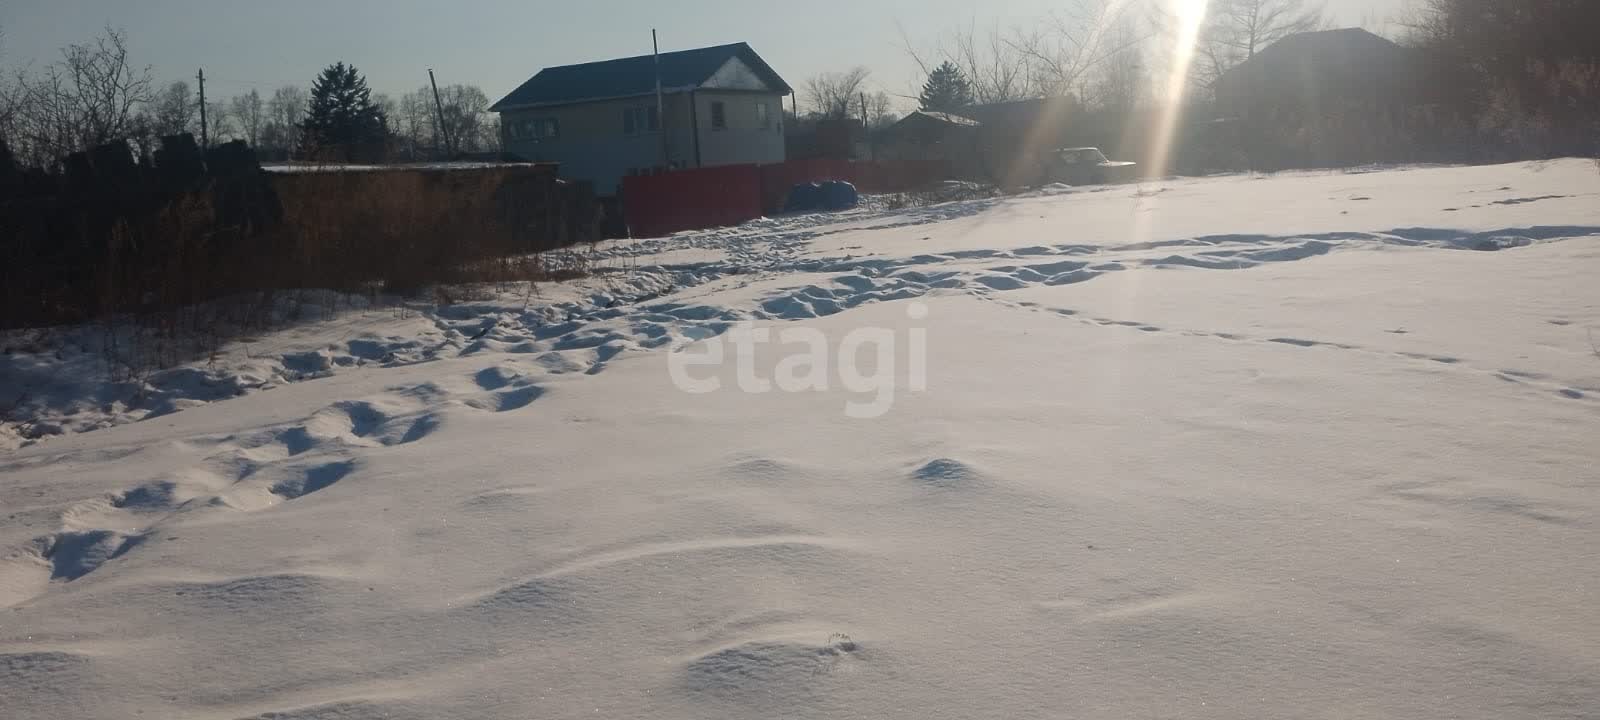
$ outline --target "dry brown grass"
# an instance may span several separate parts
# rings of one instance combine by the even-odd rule
[[[18,261],[0,268],[0,327],[31,327],[94,321],[104,328],[102,345],[113,377],[136,381],[151,371],[215,353],[227,339],[303,317],[307,309],[327,317],[359,295],[368,307],[405,295],[447,304],[508,292],[533,294],[534,283],[583,275],[586,269],[565,259],[551,267],[542,252],[596,237],[597,219],[579,217],[597,207],[584,189],[557,182],[546,168],[511,167],[461,171],[417,170],[309,173],[271,178],[282,209],[282,222],[267,229],[218,221],[240,204],[267,200],[222,186],[168,197],[160,208],[139,212],[63,207],[45,213],[0,215],[0,227],[17,218],[39,217],[42,222],[20,226],[29,236],[0,252]],[[72,228],[64,238],[46,234],[50,228]],[[76,220],[65,225],[56,216]]]
[[[568,190],[538,169],[514,167],[464,171],[314,172],[276,176],[274,182],[285,211],[282,234],[298,264],[299,286],[345,288],[378,281],[389,292],[411,293],[433,284],[529,281],[546,276],[537,253],[587,239],[571,217],[574,205],[561,195]]]

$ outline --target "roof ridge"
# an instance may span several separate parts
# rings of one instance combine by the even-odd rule
[[[540,71],[555,70],[618,62],[636,61],[644,59],[653,58],[655,54],[642,54],[631,56],[559,65],[547,66]],[[661,56],[677,55],[685,53],[727,49],[742,46],[748,46],[748,42],[736,42],[723,44],[660,52]]]
[[[515,107],[576,102],[584,100],[633,97],[653,92],[658,82],[668,88],[696,87],[704,83],[732,59],[742,59],[767,86],[781,94],[792,92],[791,88],[746,41],[679,50],[660,53],[659,69],[652,72],[652,54],[546,67],[491,106],[491,111],[499,112]]]

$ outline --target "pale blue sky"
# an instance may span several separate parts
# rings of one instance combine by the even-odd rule
[[[942,29],[967,22],[1016,24],[1063,3],[1039,0],[601,0],[0,0],[0,64],[10,68],[32,59],[53,60],[60,46],[90,38],[108,23],[127,29],[138,62],[152,64],[158,80],[192,79],[198,66],[206,69],[210,94],[229,96],[257,88],[265,94],[282,84],[308,85],[320,68],[339,59],[359,66],[376,91],[398,94],[425,84],[427,68],[434,67],[441,83],[477,83],[494,101],[543,67],[650,52],[650,28],[660,29],[663,51],[747,40],[794,86],[813,74],[862,64],[874,70],[873,87],[897,94],[910,92],[917,80],[915,67],[900,48],[896,20],[917,40],[930,43]],[[1376,26],[1403,9],[1410,0],[1327,0],[1327,7],[1340,24]]]

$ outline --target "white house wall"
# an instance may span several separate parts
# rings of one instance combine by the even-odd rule
[[[695,93],[696,112],[700,129],[700,165],[704,167],[754,163],[778,163],[786,160],[783,127],[782,97],[778,95],[700,90]],[[726,129],[714,129],[712,106],[718,102],[724,103],[727,123]],[[768,107],[769,127],[761,128],[756,105],[763,103]]]
[[[502,133],[506,150],[530,161],[561,163],[561,177],[593,182],[597,195],[615,194],[622,178],[632,169],[648,169],[662,165],[662,140],[660,132],[640,132],[630,135],[624,133],[624,112],[627,108],[656,106],[654,96],[532,109],[502,112]],[[695,163],[687,95],[669,95],[665,98],[666,110],[663,126],[668,135],[668,160],[690,168]],[[559,137],[552,139],[516,139],[511,136],[511,126],[524,120],[554,118],[559,124]]]
[[[626,108],[655,106],[654,96],[530,109],[511,110],[501,113],[504,149],[530,161],[561,163],[561,177],[592,182],[598,195],[615,195],[623,178],[632,170],[648,170],[662,165],[662,136],[655,131],[624,135],[623,115]],[[785,161],[783,97],[776,94],[760,94],[747,91],[702,89],[694,92],[694,109],[691,114],[688,92],[666,95],[663,127],[667,135],[668,161],[675,166],[685,168],[757,163],[776,163]],[[559,137],[547,139],[512,138],[512,125],[531,119],[555,119],[559,126]],[[714,128],[712,107],[717,101],[724,104],[728,126],[723,129]],[[768,126],[762,129],[756,106],[765,103],[768,109]],[[697,121],[698,148],[693,127]]]

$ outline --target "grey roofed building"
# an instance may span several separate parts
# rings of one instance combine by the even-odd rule
[[[634,57],[546,68],[491,106],[490,111],[499,112],[521,108],[654,95],[656,71],[655,55],[643,55]],[[782,96],[794,91],[748,44],[742,43],[664,53],[660,54],[660,74],[664,92],[677,93],[707,85],[732,59],[737,59]]]
[[[978,126],[982,123],[967,117],[951,113],[935,111],[919,110],[914,112],[910,115],[917,115],[924,116],[938,122],[952,125],[974,127]]]
[[[982,175],[978,160],[980,122],[954,113],[919,110],[911,113],[879,134],[874,154],[879,159],[941,162],[955,177],[972,178]]]
[[[909,114],[879,134],[878,142],[889,156],[904,159],[919,159],[933,154],[942,147],[965,138],[974,138],[981,123],[966,117],[944,112],[918,110]]]
[[[1286,115],[1318,117],[1331,112],[1358,110],[1373,112],[1399,108],[1418,101],[1417,66],[1413,52],[1359,27],[1292,34],[1268,46],[1218,79],[1215,88],[1217,108],[1221,114],[1239,117]]]
[[[659,75],[663,98],[659,108],[656,101],[657,61],[651,55],[545,68],[489,108],[501,115],[504,149],[532,161],[561,163],[563,177],[591,181],[600,195],[616,193],[624,176],[678,169],[784,161],[783,98],[794,91],[746,42],[660,54]]]

